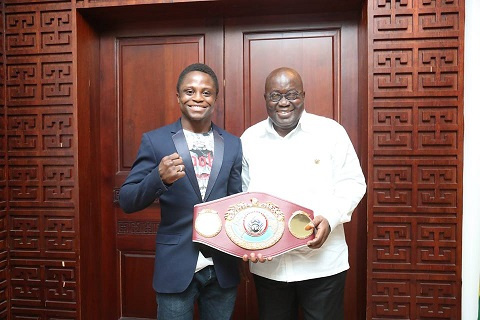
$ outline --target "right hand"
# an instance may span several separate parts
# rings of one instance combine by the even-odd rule
[[[159,165],[158,170],[160,177],[165,184],[171,184],[181,178],[185,176],[185,166],[181,157],[178,153],[173,153],[173,154],[163,157]]]

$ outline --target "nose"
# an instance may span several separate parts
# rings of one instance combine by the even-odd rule
[[[284,106],[288,106],[290,103],[288,99],[286,99],[286,98],[283,94],[279,102],[278,103],[279,105]]]
[[[194,96],[193,94],[192,100],[197,101],[195,102],[203,101],[203,96],[201,92],[195,92]]]

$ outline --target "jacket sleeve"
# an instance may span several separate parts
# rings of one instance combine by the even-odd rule
[[[154,202],[154,200],[168,189],[161,179],[158,171],[158,167],[160,160],[156,158],[152,142],[146,134],[143,134],[141,143],[137,157],[127,178],[120,190],[119,199],[120,206],[124,212],[129,213],[139,211],[147,207]]]
[[[238,193],[242,192],[242,159],[243,157],[242,146],[239,139],[238,138],[237,143],[238,143],[237,154],[233,165],[230,173],[228,185],[227,195],[235,194]]]

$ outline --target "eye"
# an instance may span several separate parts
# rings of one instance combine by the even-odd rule
[[[186,95],[190,95],[189,96],[194,94],[194,91],[191,89],[185,89],[184,92]]]
[[[209,91],[204,91],[203,94],[206,98],[207,97],[211,96],[211,92]]]
[[[271,93],[270,96],[270,100],[276,102],[280,100],[281,100],[282,95],[278,93],[274,92],[275,93]]]
[[[285,95],[285,96],[287,100],[294,100],[298,98],[299,94],[296,92],[290,92]]]

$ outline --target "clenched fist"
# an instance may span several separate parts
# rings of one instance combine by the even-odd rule
[[[171,184],[181,178],[185,176],[185,167],[182,158],[176,153],[164,157],[160,162],[158,171],[160,176],[162,180],[165,184]]]

